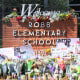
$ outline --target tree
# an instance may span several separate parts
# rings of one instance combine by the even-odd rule
[[[70,9],[67,5],[67,0],[2,0],[2,1],[0,1],[0,4],[2,4],[2,10],[3,10],[3,12],[5,12],[2,14],[7,15],[7,14],[11,13],[13,8],[16,7],[18,10],[18,12],[21,11],[21,5],[20,4],[36,4],[37,3],[37,4],[40,4],[41,6],[39,6],[42,7],[42,10],[60,10],[60,11],[66,11]],[[46,7],[44,5],[46,5]],[[69,1],[72,1],[72,0]],[[46,1],[47,1],[47,2]],[[7,13],[6,12],[7,12]],[[5,13],[5,14],[4,13]]]
[[[68,7],[68,5],[67,0],[49,0],[49,9],[51,10],[55,10],[66,11],[70,9],[70,7]]]

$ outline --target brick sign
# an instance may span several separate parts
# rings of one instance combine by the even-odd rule
[[[49,46],[53,46],[56,45],[56,39],[61,38],[77,38],[77,18],[73,18],[69,20],[60,21],[56,21],[52,23],[49,22],[49,20],[41,22],[36,22],[33,20],[26,20],[24,23],[20,22],[17,21],[16,18],[10,18],[10,23],[3,23],[3,47],[16,47],[23,46],[25,44],[32,44],[34,50],[37,50],[38,53],[43,50],[45,50],[49,48],[51,47]]]

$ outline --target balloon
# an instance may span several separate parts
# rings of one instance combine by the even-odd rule
[[[64,70],[65,68],[65,64],[59,64],[61,70]]]

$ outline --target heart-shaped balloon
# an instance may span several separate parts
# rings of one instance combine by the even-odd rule
[[[65,64],[59,64],[61,70],[64,70],[65,68]]]

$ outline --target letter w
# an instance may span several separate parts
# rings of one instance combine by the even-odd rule
[[[28,10],[28,15],[27,16],[29,17],[39,4],[35,4],[35,6],[33,10],[32,9],[32,5],[34,4],[29,4],[28,8],[25,10],[25,8],[26,4],[22,4],[22,6],[21,17],[22,15],[23,17]]]

